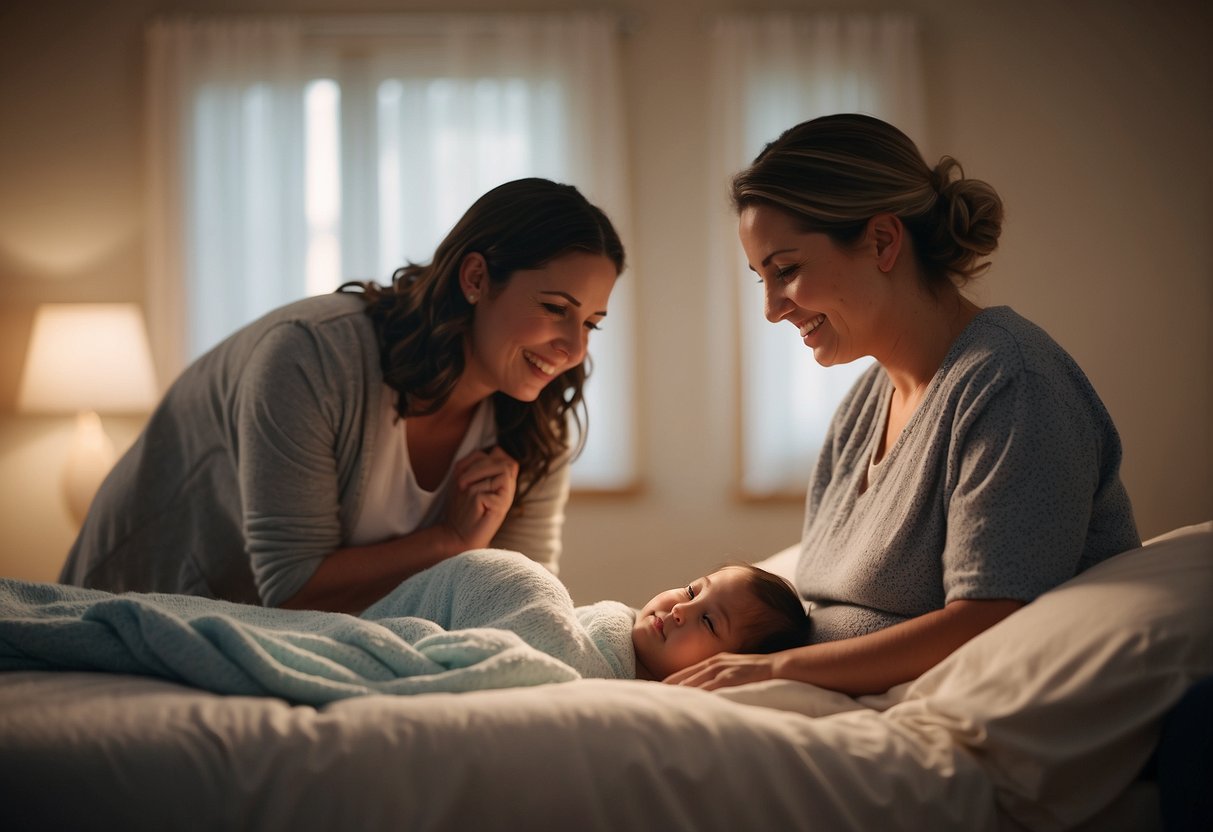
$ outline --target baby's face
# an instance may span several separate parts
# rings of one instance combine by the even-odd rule
[[[652,598],[638,614],[632,633],[640,678],[663,679],[673,673],[719,652],[735,652],[742,647],[742,625],[758,602],[750,589],[747,574],[741,569],[727,567],[704,577],[698,578],[686,587],[668,590]]]

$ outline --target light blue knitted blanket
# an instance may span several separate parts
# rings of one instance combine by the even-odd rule
[[[0,669],[71,669],[152,675],[222,694],[279,696],[290,701],[316,705],[358,695],[452,692],[564,682],[580,678],[634,678],[635,662],[631,639],[634,610],[614,600],[575,608],[565,587],[544,568],[517,553],[486,549],[463,553],[409,579],[358,617],[336,613],[274,609],[187,596],[133,593],[115,594],[69,586],[0,579]]]

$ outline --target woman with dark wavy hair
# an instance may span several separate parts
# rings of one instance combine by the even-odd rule
[[[950,156],[931,168],[906,134],[869,115],[838,114],[803,122],[774,140],[732,183],[741,244],[762,285],[768,321],[793,325],[819,365],[828,367],[871,355],[875,359],[837,409],[810,480],[795,584],[812,611],[814,644],[765,656],[718,655],[668,679],[709,689],[776,677],[793,679],[855,695],[877,693],[917,677],[964,643],[1043,593],[1100,561],[1140,544],[1129,498],[1120,479],[1121,443],[1108,412],[1075,361],[1045,332],[1006,307],[980,308],[960,290],[997,246],[1003,219],[1003,203],[990,184],[967,177]]]
[[[517,550],[556,571],[568,484],[568,464],[585,436],[583,388],[589,332],[598,328],[624,261],[623,245],[608,218],[571,186],[525,178],[499,186],[477,200],[442,241],[428,265],[410,264],[397,271],[390,286],[360,283],[280,308],[235,333],[184,371],[100,489],[61,575],[63,582],[104,589],[184,593],[257,604],[358,612],[409,576],[464,550],[493,546]]]

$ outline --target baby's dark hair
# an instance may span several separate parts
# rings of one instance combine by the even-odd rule
[[[794,587],[784,578],[752,564],[730,563],[727,567],[740,569],[746,573],[749,588],[761,606],[747,616],[741,626],[742,644],[738,653],[769,654],[806,645],[809,641],[811,628],[810,618]]]

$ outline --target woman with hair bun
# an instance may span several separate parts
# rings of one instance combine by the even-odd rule
[[[520,551],[555,572],[568,490],[568,463],[575,450],[568,420],[585,429],[580,414],[588,337],[606,315],[608,299],[624,264],[624,249],[609,219],[573,187],[541,179],[521,179],[492,189],[473,204],[439,245],[430,263],[405,265],[385,288],[370,282],[284,306],[238,331],[187,368],[165,395],[143,432],[102,485],[60,576],[63,582],[112,591],[171,592],[263,605],[359,612],[414,574],[462,551],[492,546]]]
[[[819,364],[828,367],[871,355],[876,359],[837,409],[810,480],[796,586],[812,610],[813,644],[767,656],[719,655],[671,676],[667,681],[713,688],[772,678],[794,679],[855,695],[876,693],[917,677],[967,641],[1043,593],[1094,564],[1140,544],[1129,498],[1120,479],[1121,443],[1108,413],[1079,366],[1045,332],[1006,307],[980,308],[961,292],[964,283],[982,272],[999,239],[1004,207],[993,187],[964,176],[959,164],[948,156],[932,169],[909,138],[888,123],[862,115],[833,115],[798,124],[769,145],[732,182],[742,248],[764,287],[767,320],[792,324]]]

